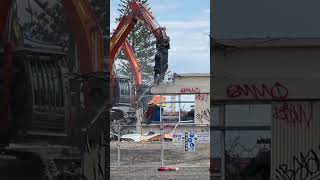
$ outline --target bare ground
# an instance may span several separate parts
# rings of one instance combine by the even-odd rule
[[[127,142],[121,143],[121,162],[120,167],[117,167],[117,144],[112,141],[110,150],[111,162],[111,179],[114,180],[157,180],[189,180],[206,180],[210,179],[209,166],[209,144],[199,144],[197,147],[195,152],[185,152],[183,144],[175,146],[170,142],[164,144],[164,165],[171,167],[179,167],[179,171],[159,172],[158,169],[161,165],[161,145],[159,142],[145,143],[131,143]]]

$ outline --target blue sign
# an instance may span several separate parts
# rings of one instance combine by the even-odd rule
[[[189,132],[191,133],[186,132],[185,135],[185,151],[191,152],[195,151],[195,141],[196,137],[195,139],[195,133],[193,132]]]

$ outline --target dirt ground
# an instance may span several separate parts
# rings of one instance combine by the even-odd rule
[[[164,143],[164,165],[171,167],[179,167],[179,171],[159,172],[158,169],[161,165],[161,146],[160,142],[142,143],[122,142],[120,145],[121,149],[120,154],[120,167],[117,167],[118,160],[117,149],[117,142],[111,142],[110,152],[111,160],[111,180],[154,180],[158,179],[163,180],[210,180],[209,165],[209,155],[210,151],[209,144],[198,144],[195,152],[186,152],[184,149],[184,144],[174,145],[170,142]]]
[[[178,171],[160,172],[155,168],[146,168],[128,167],[124,167],[126,168],[120,167],[122,168],[111,168],[111,180],[208,180],[210,179],[209,172],[208,168],[180,168]]]

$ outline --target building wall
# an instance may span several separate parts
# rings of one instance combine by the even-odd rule
[[[224,53],[223,51],[215,51],[213,55],[214,59],[214,65],[213,74],[214,76],[243,77],[249,77],[256,76],[257,78],[268,77],[276,77],[280,78],[287,77],[320,77],[320,72],[318,69],[319,62],[320,48],[271,48],[249,49],[240,49]]]
[[[242,49],[226,54],[220,50],[216,50],[214,56],[215,61],[214,68],[214,77],[211,82],[214,88],[213,102],[217,102],[232,103],[236,101],[245,104],[262,103],[271,104],[272,121],[271,162],[271,179],[277,179],[281,180],[290,179],[312,179],[320,173],[320,164],[318,160],[320,157],[319,140],[320,116],[320,72],[317,70],[320,65],[319,56],[320,48],[270,48],[248,49]],[[253,124],[245,124],[249,126]]]
[[[195,97],[195,112],[194,123],[199,124],[209,124],[210,122],[210,94],[206,93],[205,94],[196,94]],[[180,86],[178,85],[184,86],[197,87],[210,87],[210,79],[209,75],[207,76],[193,76],[177,78],[175,80],[175,85]],[[202,92],[200,88],[199,88],[199,92],[201,93]]]
[[[316,23],[320,15],[320,11],[318,9],[320,2],[316,0],[310,0],[306,1],[300,0],[270,0],[266,1],[244,0],[239,1],[231,0],[216,0],[212,2],[211,30],[214,34],[215,38],[226,38],[230,39],[245,38],[286,37],[320,37],[320,24]]]
[[[320,98],[320,86],[319,82],[320,78],[320,72],[318,68],[320,64],[319,60],[320,52],[320,48],[260,48],[258,49],[242,49],[231,52],[228,54],[224,54],[225,52],[216,50],[213,55],[215,60],[214,63],[213,75],[214,77],[211,82],[214,88],[214,95],[213,100],[231,100],[248,99],[246,100],[263,99],[267,100],[272,99],[311,99]]]
[[[158,94],[163,93],[161,94],[178,95],[195,95],[195,100],[194,98],[195,104],[195,112],[194,123],[199,124],[209,124],[210,120],[210,78],[209,73],[208,75],[198,76],[200,75],[192,76],[184,76],[176,78],[174,84],[170,85],[163,85],[157,86],[152,88],[151,91],[153,94]]]
[[[320,156],[320,144],[319,140],[320,134],[320,120],[319,122],[320,114],[320,102],[310,102],[306,101],[304,102],[292,102],[288,103],[281,102],[273,103],[273,113],[272,136],[272,179],[286,180],[287,179],[302,179],[300,180],[313,179],[319,177],[320,169],[320,164],[319,160]]]
[[[276,44],[284,39],[299,39],[310,38],[300,42],[301,48],[283,48],[283,47],[235,49],[224,51],[213,48],[213,41],[211,41],[211,59],[214,77],[211,81],[213,90],[212,102],[229,104],[234,103],[252,104],[257,103],[271,103],[272,122],[271,179],[285,180],[292,179],[315,179],[319,176],[320,165],[319,160],[320,156],[319,141],[320,84],[319,57],[319,41],[316,43],[318,47],[307,47],[311,41],[317,41],[320,36],[320,24],[316,23],[320,13],[317,8],[320,4],[317,0],[304,1],[300,0],[276,0],[264,1],[244,0],[240,1],[228,0],[215,0],[211,5],[211,37],[220,42],[228,38],[232,44],[241,39],[251,41],[251,46],[271,43]],[[293,42],[287,42],[291,46]]]
[[[200,95],[195,95],[195,113],[194,122],[197,124],[210,124],[210,95],[208,94],[198,94]]]
[[[210,80],[209,76],[203,76],[199,77],[198,76],[194,77],[185,77],[177,78],[175,79],[175,83],[173,84],[178,85],[185,85],[196,86],[194,85],[199,86],[210,86]]]

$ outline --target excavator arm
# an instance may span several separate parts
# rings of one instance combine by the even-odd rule
[[[63,11],[69,23],[73,33],[74,33],[78,49],[78,59],[80,71],[82,73],[103,72],[103,36],[102,29],[99,25],[99,22],[94,13],[88,0],[61,0]]]
[[[12,0],[2,0],[0,3],[0,50],[2,47],[4,51],[3,62],[0,62],[3,66],[3,70],[1,75],[3,78],[3,90],[1,94],[2,98],[0,101],[0,136],[3,138],[0,138],[0,146],[2,142],[6,142],[6,136],[11,129],[12,123],[10,120],[11,119],[10,114],[11,108],[9,105],[11,101],[11,91],[12,91],[11,87],[12,83],[13,61],[13,54],[15,47],[14,43],[12,42],[7,42],[10,40],[9,38],[4,36],[4,33],[8,24],[7,22],[9,18],[12,2]]]
[[[103,61],[104,56],[103,51],[104,47],[103,40],[103,33],[102,29],[99,25],[99,21],[92,8],[88,0],[61,0],[63,13],[67,20],[67,22],[72,31],[76,41],[77,53],[77,59],[79,66],[80,74],[85,77],[100,76],[104,76]],[[83,82],[84,100],[84,105],[87,110],[91,108],[96,105],[96,100],[92,95],[101,90],[95,87],[96,81],[95,79],[91,79]],[[107,87],[106,82],[103,86]]]
[[[126,57],[128,57],[129,62],[132,68],[133,72],[135,78],[136,86],[140,87],[142,83],[142,78],[140,66],[137,61],[132,48],[127,40],[126,40],[124,44],[123,50]]]
[[[130,0],[129,3],[129,10],[128,14],[123,16],[120,21],[118,25],[111,38],[110,51],[110,58],[111,60],[109,68],[111,72],[115,59],[122,48],[125,50],[125,54],[128,58],[131,65],[135,64],[138,65],[137,60],[130,49],[132,49],[126,40],[129,34],[133,29],[136,24],[139,20],[143,22],[146,27],[152,32],[156,39],[156,47],[157,51],[155,57],[154,76],[155,82],[163,79],[168,67],[168,50],[170,47],[169,41],[170,41],[169,37],[166,34],[165,28],[159,26],[155,19],[155,18],[145,5],[141,3],[134,0]],[[136,85],[142,85],[140,80],[141,75],[137,74],[141,71],[140,70],[139,66],[133,66],[132,68],[134,73],[136,77]]]
[[[2,0],[0,4],[0,33],[1,35],[4,30],[6,23],[7,18],[9,13],[12,1],[13,0]]]

